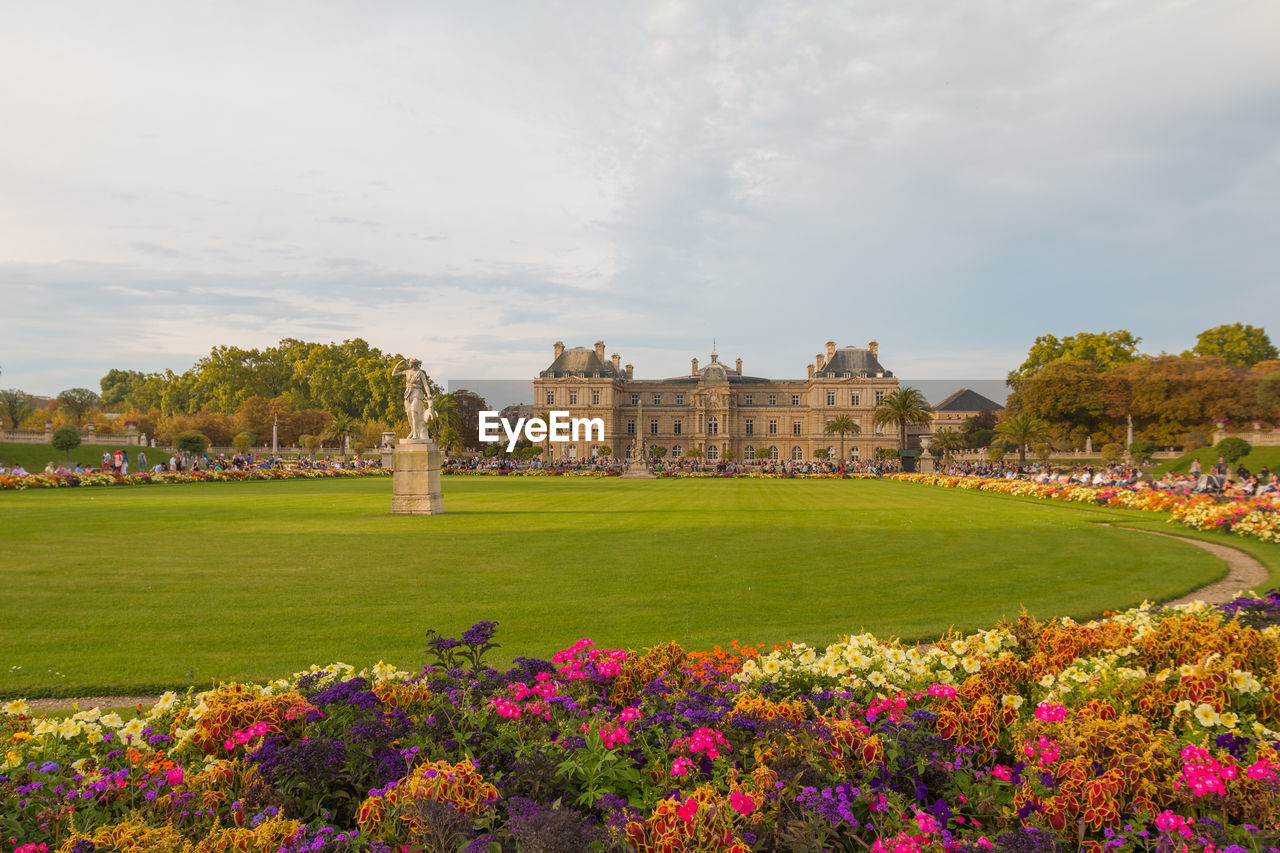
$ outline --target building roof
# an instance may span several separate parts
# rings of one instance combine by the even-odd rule
[[[855,377],[874,377],[878,376],[893,377],[892,372],[885,370],[870,349],[857,347],[839,347],[815,375],[822,377],[841,377],[847,375]]]
[[[967,388],[961,388],[946,398],[934,408],[935,412],[969,412],[1002,411],[1005,407]]]
[[[594,349],[585,347],[566,348],[541,375],[558,377],[571,376],[618,378],[620,373],[609,360],[601,359]]]

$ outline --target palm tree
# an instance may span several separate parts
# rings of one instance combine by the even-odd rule
[[[459,411],[455,400],[451,394],[443,394],[434,396],[433,401],[434,416],[428,425],[428,435],[443,449],[447,449],[446,445],[450,445],[457,442],[460,437]]]
[[[878,405],[873,415],[873,420],[876,425],[894,424],[899,431],[899,451],[905,450],[907,443],[907,429],[909,425],[927,424],[932,420],[933,411],[920,391],[911,387],[905,387],[885,396]]]
[[[859,424],[850,415],[840,415],[830,420],[823,429],[828,434],[838,433],[840,437],[840,461],[846,461],[845,450],[845,433],[858,435],[861,431]]]
[[[325,440],[336,440],[340,449],[345,449],[346,439],[362,437],[365,429],[362,424],[347,414],[339,413],[324,427],[320,437]]]
[[[1026,460],[1026,451],[1029,444],[1042,440],[1049,434],[1049,427],[1047,423],[1027,413],[1021,413],[1007,418],[1001,423],[997,425],[996,432],[1005,439],[1017,445],[1019,450],[1019,466],[1024,465]]]
[[[946,428],[939,431],[933,435],[930,450],[936,449],[940,451],[944,462],[952,460],[954,452],[961,449],[965,443],[964,437],[954,429]]]

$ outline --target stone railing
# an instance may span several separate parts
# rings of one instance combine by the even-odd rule
[[[81,444],[120,446],[135,446],[143,444],[144,435],[137,433],[111,434],[99,433],[94,431],[80,430]],[[24,430],[0,429],[0,441],[29,444],[51,444],[54,430]]]
[[[1256,428],[1248,430],[1229,432],[1221,428],[1214,429],[1211,441],[1214,446],[1224,439],[1230,437],[1238,437],[1248,442],[1251,446],[1258,447],[1280,446],[1280,430],[1268,428]]]

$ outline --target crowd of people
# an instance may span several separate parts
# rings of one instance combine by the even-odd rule
[[[165,461],[160,461],[150,466],[144,449],[139,450],[135,460],[131,460],[128,451],[122,449],[114,452],[104,451],[99,466],[87,465],[78,461],[63,463],[51,461],[39,473],[63,476],[99,473],[110,473],[118,475],[171,472],[286,469],[293,470],[323,470],[381,468],[381,457],[356,458],[262,456],[251,454],[200,453],[175,452]],[[10,467],[0,464],[0,475],[28,476],[32,473],[18,463]]]
[[[1253,497],[1275,500],[1280,497],[1280,477],[1264,465],[1258,472],[1253,472],[1241,463],[1233,471],[1221,456],[1218,461],[1206,472],[1198,459],[1194,459],[1186,472],[1170,471],[1158,477],[1145,476],[1140,468],[1124,464],[1064,468],[1041,464],[1025,466],[1002,462],[962,462],[941,467],[938,472],[947,475],[1030,480],[1039,483],[1075,484],[1099,488],[1151,489],[1192,494],[1206,494],[1240,498]]]
[[[812,474],[895,473],[902,470],[898,460],[880,460],[861,462],[802,462],[780,460],[758,463],[729,460],[698,460],[687,457],[659,459],[655,457],[648,461],[654,473],[712,473],[728,475],[750,473],[763,473],[773,475]],[[629,462],[613,458],[598,457],[544,462],[540,459],[522,460],[503,455],[495,457],[472,456],[449,459],[442,466],[445,471],[507,471],[546,470],[607,473],[624,470]]]

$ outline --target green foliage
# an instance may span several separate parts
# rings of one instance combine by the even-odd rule
[[[669,452],[667,447],[659,445],[652,445],[648,450],[651,456],[658,459],[666,458],[665,457]],[[604,454],[604,450],[602,446],[601,453]]]
[[[1198,356],[1217,356],[1236,366],[1251,366],[1261,361],[1277,359],[1280,355],[1263,328],[1238,323],[1224,324],[1201,332],[1197,337],[1197,343],[1191,352]]]
[[[879,460],[890,460],[899,458],[899,452],[897,448],[880,447],[875,450],[875,458]]]
[[[1100,451],[1101,457],[1105,463],[1115,463],[1121,460],[1124,455],[1124,447],[1117,443],[1112,442],[1103,445]]]
[[[241,432],[236,435],[233,440],[233,447],[242,454],[247,452],[253,444],[254,436],[247,432]]]
[[[1241,438],[1233,436],[1222,439],[1214,448],[1215,452],[1228,463],[1233,463],[1250,453],[1252,446],[1249,442]]]
[[[100,404],[100,397],[90,389],[80,388],[73,388],[60,392],[56,398],[60,405],[60,410],[65,411],[77,427],[83,425],[84,418],[87,412]]]
[[[692,447],[684,453],[689,458],[696,460],[704,459],[705,453],[701,448],[696,447]]]
[[[81,442],[80,434],[78,429],[70,425],[64,425],[56,430],[52,436],[52,446],[56,449],[62,451],[69,457],[69,452],[74,449],[80,446]]]
[[[825,448],[816,448],[813,454],[815,458],[822,461],[826,461],[831,455],[829,449]]]
[[[1025,464],[1027,445],[1045,439],[1049,434],[1049,427],[1047,423],[1025,412],[1009,416],[997,426],[996,433],[1017,448],[1019,453],[1019,464]]]
[[[1004,448],[999,446],[990,446],[987,451],[987,456],[990,461],[999,462],[1005,458],[1006,452]]]
[[[202,454],[206,451],[209,445],[209,439],[201,433],[196,431],[188,431],[178,436],[175,445],[178,450],[197,455]]]
[[[997,416],[994,411],[984,411],[965,419],[960,428],[960,435],[963,441],[962,448],[976,449],[990,445],[994,439]]]
[[[899,432],[899,448],[906,448],[906,431],[908,426],[930,423],[933,411],[920,391],[907,385],[885,396],[873,413],[873,422],[878,425],[895,425]]]
[[[1037,458],[1043,463],[1047,463],[1052,456],[1054,451],[1053,445],[1047,442],[1042,442],[1035,445],[1033,450]]]
[[[0,414],[8,418],[15,429],[35,411],[34,401],[24,391],[17,389],[6,389],[0,392]],[[0,425],[3,425],[2,419],[0,419]]]
[[[963,435],[953,429],[948,428],[939,430],[933,435],[930,447],[931,454],[947,461],[957,452],[966,446]]]
[[[1020,389],[1022,384],[1050,364],[1057,361],[1090,361],[1101,371],[1106,371],[1116,366],[1138,358],[1137,347],[1142,339],[1125,330],[1118,330],[1113,332],[1089,333],[1083,332],[1060,339],[1050,333],[1036,338],[1028,353],[1027,359],[1015,370],[1008,374],[1007,383],[1016,390]]]
[[[1280,414],[1280,369],[1266,375],[1259,380],[1256,395],[1259,406],[1262,412],[1274,417]]]
[[[1149,462],[1156,450],[1157,445],[1149,439],[1136,439],[1129,447],[1129,452],[1137,462],[1142,463]]]
[[[855,419],[848,415],[840,415],[829,420],[824,427],[825,434],[838,434],[840,438],[840,459],[843,460],[847,458],[845,454],[845,434],[859,434],[861,430],[859,425]]]
[[[601,444],[598,448],[598,454],[602,457],[607,457],[612,456],[613,450],[611,446],[607,444]],[[662,450],[665,455],[666,450],[665,446]]]

